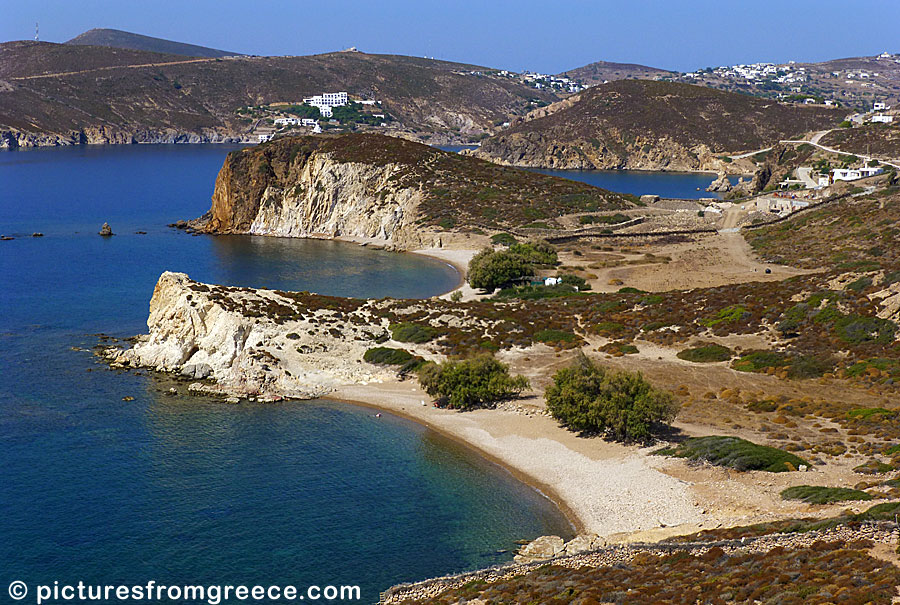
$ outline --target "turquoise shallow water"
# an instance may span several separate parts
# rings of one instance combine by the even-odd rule
[[[145,331],[148,304],[156,279],[163,270],[180,270],[199,280],[346,295],[423,297],[452,288],[459,277],[451,267],[431,259],[374,251],[342,243],[251,237],[194,237],[165,227],[166,223],[199,215],[208,209],[213,180],[229,148],[221,146],[126,146],[0,152],[0,233],[17,237],[0,245],[0,589],[16,578],[30,584],[65,582],[140,583],[152,579],[164,583],[359,584],[368,603],[390,584],[508,561],[514,540],[570,531],[567,521],[548,501],[503,470],[428,429],[386,413],[376,420],[371,410],[330,401],[229,405],[211,399],[164,395],[170,385],[163,376],[108,371],[86,350],[98,343],[98,332],[122,337]],[[105,220],[118,235],[107,239],[95,234]]]

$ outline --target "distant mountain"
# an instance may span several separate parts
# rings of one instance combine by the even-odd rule
[[[64,43],[71,45],[98,46],[136,50],[175,55],[212,58],[239,55],[240,53],[226,51],[137,34],[116,29],[96,28],[83,33]]]
[[[509,78],[490,75],[485,67],[415,57],[347,52],[295,57],[260,57],[204,58],[100,47],[21,41],[0,44],[0,147],[57,145],[61,144],[202,141],[247,137],[257,119],[238,109],[274,103],[292,103],[323,92],[347,91],[349,95],[381,101],[380,108],[392,117],[391,133],[436,143],[466,141],[481,134],[495,132],[512,115],[523,115],[538,105],[559,100],[552,92],[532,88]]]
[[[740,170],[739,164],[719,159],[720,154],[761,149],[783,139],[834,126],[843,119],[845,111],[815,106],[789,105],[748,95],[677,83],[645,80],[622,80],[593,87],[558,104],[559,108],[542,116],[514,122],[510,128],[484,141],[475,155],[506,164],[533,167],[569,169]]]
[[[671,76],[676,73],[667,70],[636,64],[598,61],[587,65],[566,71],[558,75],[580,80],[590,85],[600,84],[606,81],[612,81],[626,79],[653,79],[666,76]]]

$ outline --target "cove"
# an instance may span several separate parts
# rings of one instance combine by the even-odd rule
[[[501,468],[429,429],[387,413],[378,418],[367,408],[329,401],[230,405],[214,399],[168,395],[168,378],[143,372],[115,373],[98,364],[90,351],[101,333],[123,338],[146,330],[147,307],[157,278],[163,270],[183,271],[202,281],[353,296],[426,297],[452,288],[459,277],[451,267],[434,259],[367,249],[339,242],[238,236],[191,236],[164,225],[206,212],[215,176],[230,147],[220,145],[91,147],[0,152],[0,232],[16,239],[0,243],[0,444],[4,462],[0,467],[0,536],[0,557],[9,576],[34,585],[54,582],[163,583],[360,584],[366,603],[391,584],[508,561],[516,541],[548,534],[572,535],[568,522],[549,501]],[[105,220],[117,235],[106,239],[95,234]]]

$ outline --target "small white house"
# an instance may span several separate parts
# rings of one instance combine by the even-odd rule
[[[548,277],[544,279],[544,285],[547,286],[553,286],[558,285],[562,283],[562,278],[558,277]]]
[[[258,143],[262,143],[270,141],[273,137],[274,136],[270,133],[266,133],[268,134],[259,134],[258,137]]]
[[[870,122],[875,123],[893,123],[894,116],[890,115],[878,114],[871,118]]]
[[[884,102],[875,102],[873,106],[873,110],[876,111],[883,111],[889,109],[889,106]]]
[[[874,176],[883,172],[883,168],[879,167],[862,167],[864,168],[852,169],[836,169],[832,170],[833,178],[834,181],[842,180],[845,181],[851,181],[863,178]]]
[[[285,117],[281,118],[274,119],[274,125],[296,125],[300,122],[297,118],[289,117]]]
[[[322,116],[327,118],[331,118],[333,115],[332,107],[328,106],[317,106]]]
[[[318,120],[317,120],[313,118],[303,118],[302,121],[302,125],[306,127],[310,127],[314,126],[318,124]]]

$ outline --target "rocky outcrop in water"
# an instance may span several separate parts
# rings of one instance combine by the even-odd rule
[[[230,153],[217,178],[210,212],[189,224],[192,229],[209,233],[243,233],[295,237],[348,238],[374,240],[396,249],[411,249],[431,241],[431,237],[415,226],[418,207],[423,198],[420,187],[400,184],[398,180],[407,167],[398,163],[356,160],[337,155],[310,136]]]
[[[106,355],[114,365],[145,367],[178,374],[189,379],[212,379],[213,383],[194,383],[192,391],[267,398],[291,397],[305,399],[322,396],[340,384],[364,384],[393,376],[393,372],[361,361],[366,349],[389,337],[387,321],[373,316],[366,307],[349,301],[346,312],[306,307],[285,293],[207,285],[191,281],[186,274],[166,272],[159,278],[150,303],[149,334],[139,338],[132,348],[125,351],[109,350]]]

